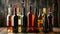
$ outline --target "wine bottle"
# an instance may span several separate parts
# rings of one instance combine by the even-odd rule
[[[8,10],[7,21],[7,28],[8,32],[12,32],[12,16],[11,7],[12,9],[11,5],[9,5]]]
[[[13,29],[13,33],[18,33],[18,19],[17,12],[17,8],[14,8],[14,12],[13,19],[14,24]]]
[[[34,29],[35,32],[39,32],[38,27],[38,8],[34,9],[36,10],[35,14],[34,23],[34,27],[35,31]]]
[[[22,32],[25,33],[26,33],[27,23],[27,19],[26,10],[24,6],[23,8],[23,20],[22,25],[23,23],[22,28]]]
[[[50,7],[48,14],[48,19],[49,29],[49,33],[51,31],[52,33],[53,29],[52,31],[53,26],[52,28],[53,16],[51,10],[51,9]]]
[[[43,28],[44,33],[48,33],[48,22],[47,17],[46,8],[43,8],[44,15],[44,19]]]
[[[34,32],[34,15],[32,11],[32,7],[30,5],[30,10],[28,14],[27,21],[28,19],[27,27],[28,25],[27,29],[27,32]]]
[[[17,11],[18,21],[18,32],[22,32],[22,21],[21,23],[22,17],[20,9],[22,8],[17,7]]]
[[[38,18],[38,28],[41,33],[43,29],[43,18],[42,13],[42,9],[40,9],[40,16]]]

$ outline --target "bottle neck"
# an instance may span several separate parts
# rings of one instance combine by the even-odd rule
[[[40,9],[40,15],[42,15],[42,9]]]
[[[21,8],[17,7],[17,12],[16,10],[17,14],[20,14],[20,9]]]
[[[40,13],[39,19],[42,19],[42,9],[41,8],[39,9]]]
[[[14,8],[14,14],[20,14],[20,8]]]
[[[35,14],[38,18],[38,8],[35,9],[35,11],[36,9]]]
[[[11,14],[11,7],[9,7],[8,10],[8,14]]]
[[[17,8],[14,8],[14,15],[17,15]]]
[[[38,13],[38,8],[36,8],[36,13]]]
[[[23,8],[23,13],[25,16],[25,8]]]
[[[32,11],[32,7],[30,5],[30,13]]]
[[[17,13],[13,14],[16,16],[17,16]]]
[[[52,12],[51,11],[51,8],[49,6],[48,8],[48,13]]]

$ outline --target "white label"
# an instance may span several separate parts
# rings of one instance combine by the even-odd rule
[[[18,27],[18,32],[21,32],[21,27]]]
[[[18,19],[18,25],[21,25],[21,19]]]

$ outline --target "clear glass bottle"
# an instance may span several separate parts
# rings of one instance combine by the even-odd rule
[[[12,32],[12,10],[11,12],[12,7],[13,6],[9,5],[8,10],[7,21],[7,28],[8,32]]]

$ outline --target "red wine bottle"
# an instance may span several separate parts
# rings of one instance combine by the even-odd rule
[[[27,27],[28,25],[27,31],[30,32],[34,32],[34,15],[32,11],[32,7],[30,5],[30,11],[28,15],[28,23]]]

